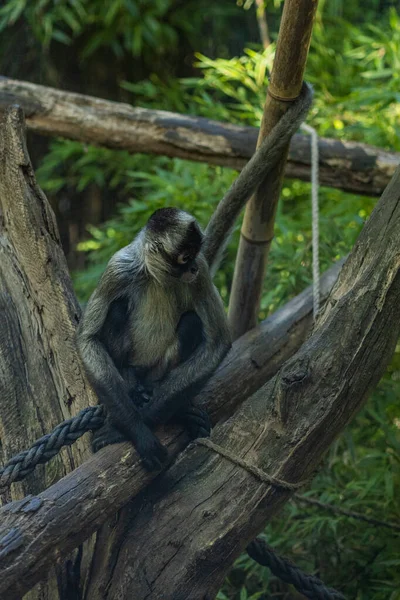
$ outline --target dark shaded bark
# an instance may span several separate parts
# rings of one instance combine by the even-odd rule
[[[241,169],[255,151],[258,133],[258,128],[245,127],[163,111],[135,108],[129,105],[100,99],[6,78],[0,78],[0,108],[16,102],[24,109],[28,129],[45,135],[60,136],[110,148],[176,157]],[[320,138],[319,143],[321,184],[371,196],[380,196],[400,161],[400,156],[365,144]],[[295,135],[291,143],[285,176],[310,181],[310,136]]]
[[[25,146],[22,118],[18,110],[11,110],[1,130],[0,170],[0,275],[2,318],[0,324],[0,421],[4,460],[27,446],[58,423],[95,399],[83,376],[75,347],[74,332],[79,316],[79,308],[73,293],[52,212],[45,197],[36,184]],[[275,372],[280,361],[292,355],[304,340],[311,325],[312,300],[311,291],[307,290],[236,345],[225,364],[216,375],[215,384],[210,383],[202,398],[209,398],[214,418],[230,414],[245,395],[251,394]],[[58,537],[70,520],[79,533],[69,539],[68,548],[73,548],[96,528],[77,506],[77,513],[67,502],[68,492],[63,481],[59,498],[63,508],[58,518],[50,517],[43,536],[46,520],[40,512],[35,527],[23,536],[22,553],[31,542],[28,554],[44,544],[44,563],[32,559],[36,565],[30,573],[25,553],[19,564],[20,572],[19,590],[26,589],[36,581],[52,573],[50,565],[55,564],[60,588],[65,589],[67,556]],[[87,439],[83,439],[22,483],[13,485],[13,493],[3,493],[3,501],[17,499],[29,492],[34,494],[67,473],[87,455]],[[126,489],[118,471],[108,479],[119,483],[115,486],[109,485],[106,495],[108,499],[108,509],[104,509],[103,500],[95,484],[100,480],[104,487],[104,472],[93,471],[91,475],[83,475],[83,481],[87,481],[89,498],[96,496],[99,524],[134,494],[130,478],[135,476],[130,467]],[[7,538],[7,523],[14,510],[31,519],[42,504],[34,499],[16,505],[11,503],[4,509],[6,514],[0,552],[3,559],[15,559],[16,541],[12,534]],[[52,576],[28,595],[33,598],[58,598],[56,578]],[[339,264],[323,277],[323,292],[326,296],[337,275]],[[83,557],[81,586],[85,583],[88,561],[92,560],[90,550]],[[46,506],[52,516],[57,511],[51,503]],[[135,485],[141,490],[142,473]],[[113,495],[113,489],[119,490],[117,501]],[[7,587],[7,579],[1,580]],[[181,435],[178,441],[184,443]]]

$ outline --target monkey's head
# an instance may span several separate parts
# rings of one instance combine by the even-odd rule
[[[197,277],[199,268],[197,262],[197,258],[200,251],[203,239],[203,234],[195,218],[180,209],[174,208],[165,208],[156,210],[149,219],[145,229],[145,260],[148,271],[157,279],[162,275],[168,275],[187,283],[192,283]]]

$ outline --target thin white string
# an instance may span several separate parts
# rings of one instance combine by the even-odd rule
[[[318,134],[314,128],[304,122],[301,126],[302,129],[311,135],[311,191],[312,213],[312,253],[313,251],[312,262],[313,290],[313,313],[314,323],[317,318],[320,306],[320,278],[319,255],[319,202],[318,198],[319,192],[319,174],[318,170],[319,164]]]

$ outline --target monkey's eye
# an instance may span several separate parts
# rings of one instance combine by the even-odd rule
[[[180,254],[177,259],[178,264],[183,264],[187,263],[190,259],[190,255],[185,253],[181,254]]]

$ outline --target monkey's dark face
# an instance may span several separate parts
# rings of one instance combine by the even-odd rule
[[[185,283],[193,283],[197,277],[199,269],[197,261],[197,257],[201,248],[203,236],[195,220],[190,220],[192,221],[184,223],[183,236],[176,233],[176,243],[172,252],[166,253],[169,266],[170,274],[174,277],[179,279]]]
[[[203,240],[203,235],[195,219],[187,213],[175,208],[167,208],[156,211],[150,218],[147,225],[147,229],[153,242],[152,247],[157,249],[148,263],[154,274],[155,268],[161,269],[161,260],[164,266],[163,271],[185,283],[193,283],[197,277],[199,269],[197,259]]]
[[[185,283],[193,283],[197,277],[199,268],[196,259],[199,249],[197,252],[192,248],[185,249],[177,255],[169,258],[170,270],[171,275],[179,279]]]

